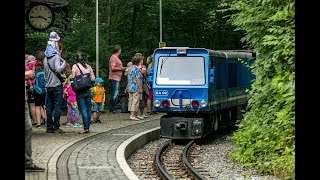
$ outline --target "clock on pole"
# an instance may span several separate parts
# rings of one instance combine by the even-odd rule
[[[47,4],[41,3],[31,3],[26,13],[26,19],[27,23],[29,26],[31,28],[38,31],[42,31],[46,30],[52,26],[54,22],[54,12],[52,8]]]

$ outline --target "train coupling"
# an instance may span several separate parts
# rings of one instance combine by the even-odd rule
[[[181,117],[164,116],[160,118],[160,137],[172,139],[196,139],[201,138],[204,134],[205,127],[208,126],[204,123],[206,123],[205,119],[200,117],[196,118],[197,117],[189,117],[191,118]]]
[[[187,130],[187,127],[188,123],[186,122],[177,122],[175,123],[176,129],[181,130]]]

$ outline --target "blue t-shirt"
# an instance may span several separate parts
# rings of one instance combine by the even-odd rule
[[[137,92],[139,89],[136,78],[139,78],[141,83],[142,83],[142,75],[139,69],[136,65],[134,65],[130,67],[128,71],[128,77],[127,75],[128,80],[127,89],[128,92]]]

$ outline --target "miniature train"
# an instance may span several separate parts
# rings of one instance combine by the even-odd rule
[[[236,122],[242,118],[241,110],[245,108],[247,103],[247,94],[246,89],[250,89],[251,84],[255,77],[248,67],[255,60],[255,54],[249,51],[243,50],[214,50],[202,48],[174,47],[165,47],[155,49],[153,56],[153,68],[148,70],[148,81],[151,85],[153,94],[152,107],[152,111],[167,113],[160,120],[160,136],[164,138],[175,139],[199,139],[204,137],[213,131],[217,131],[221,126],[234,126]]]

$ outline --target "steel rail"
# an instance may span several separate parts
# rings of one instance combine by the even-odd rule
[[[189,171],[196,179],[202,180],[206,180],[206,178],[205,178],[193,167],[188,158],[187,155],[189,149],[194,142],[194,140],[191,141],[184,147],[183,152],[183,161],[184,163],[187,167]]]
[[[165,179],[168,180],[173,180],[173,179],[167,172],[163,167],[161,163],[161,156],[162,154],[169,145],[170,143],[170,141],[169,141],[165,143],[164,143],[158,151],[156,155],[156,166],[160,175]]]

